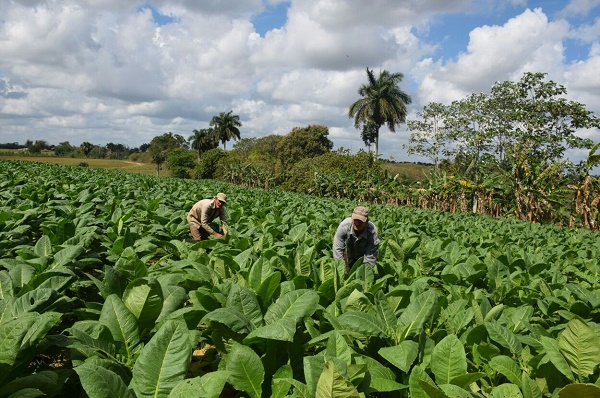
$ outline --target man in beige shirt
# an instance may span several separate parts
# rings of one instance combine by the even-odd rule
[[[221,221],[221,227],[224,232],[226,232],[225,225],[226,227],[227,218],[225,212],[225,205],[228,197],[223,193],[218,193],[214,198],[201,200],[194,204],[192,208],[189,212],[186,218],[190,225],[190,229],[193,239],[197,241],[206,239],[211,235],[222,239],[224,235],[212,229],[209,224],[218,217]]]

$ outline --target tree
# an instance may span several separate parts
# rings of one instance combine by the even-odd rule
[[[106,148],[108,151],[108,158],[110,159],[112,156],[113,152],[116,152],[116,144],[115,144],[111,142],[107,144],[106,143]]]
[[[576,130],[587,128],[600,128],[600,119],[587,110],[583,104],[574,101],[570,101],[565,98],[567,92],[565,87],[552,81],[544,81],[546,73],[527,73],[518,82],[507,81],[495,84],[492,88],[491,96],[494,114],[497,118],[497,132],[504,132],[503,141],[504,150],[512,150],[517,143],[529,142],[529,163],[543,164],[547,165],[562,160],[567,149],[580,148],[590,148],[593,144],[590,140],[581,138],[575,135]]]
[[[217,148],[219,141],[217,136],[214,130],[210,129],[203,129],[199,130],[193,129],[193,135],[188,138],[191,144],[191,149],[197,151],[199,161],[202,153],[211,149]]]
[[[89,142],[86,141],[81,144],[80,147],[86,159],[88,158],[88,156],[94,148],[94,145]]]
[[[183,178],[189,178],[192,176],[192,172],[196,164],[193,152],[190,151],[183,148],[175,148],[170,151],[166,160],[168,166],[172,177]]]
[[[44,140],[36,140],[34,144],[28,147],[29,151],[32,153],[39,153],[43,150],[47,148],[47,142]]]
[[[454,147],[448,150],[448,153],[462,153],[471,161],[467,170],[462,170],[464,174],[473,179],[477,183],[479,180],[480,162],[484,154],[489,154],[493,149],[492,141],[496,133],[495,126],[493,120],[490,116],[493,111],[490,107],[489,97],[481,93],[479,94],[473,94],[459,101],[455,101],[449,106],[449,111],[446,115],[445,126],[447,130],[448,136]]]
[[[295,128],[282,139],[278,144],[276,149],[279,156],[280,161],[283,166],[284,170],[301,159],[315,157],[331,151],[333,147],[333,142],[327,138],[328,134],[328,127],[319,125],[311,125],[304,128]]]
[[[406,105],[410,104],[412,101],[409,95],[402,91],[398,86],[404,77],[402,73],[391,73],[386,70],[382,71],[376,79],[373,71],[367,68],[368,83],[361,85],[357,93],[362,97],[350,106],[348,116],[354,119],[354,125],[357,129],[371,120],[377,126],[375,137],[375,154],[378,155],[379,133],[379,128],[385,124],[391,132],[395,132],[395,126],[405,122],[407,113]]]
[[[378,130],[377,124],[370,120],[362,125],[361,138],[370,151],[371,147],[376,141]]]
[[[153,138],[150,144],[149,151],[152,159],[152,163],[156,164],[157,175],[158,177],[162,165],[165,161],[170,151],[176,148],[183,148],[186,141],[182,136],[169,132]]]
[[[447,154],[447,146],[449,138],[448,134],[448,130],[445,125],[445,121],[448,117],[449,107],[439,103],[430,103],[424,107],[423,111],[417,114],[420,120],[411,120],[407,121],[407,126],[411,132],[408,145],[404,145],[407,150],[407,154],[412,155],[414,154],[428,158],[432,160],[434,164],[434,172],[438,172],[439,166],[440,155]]]
[[[162,169],[162,165],[165,161],[167,157],[165,151],[157,151],[159,152],[151,153],[152,159],[152,163],[154,163],[158,177],[160,174],[160,170]]]
[[[75,148],[67,141],[59,143],[54,149],[54,152],[56,156],[61,157],[63,157],[73,152]]]
[[[230,139],[239,140],[240,138],[240,130],[237,128],[242,126],[239,116],[232,114],[233,110],[228,112],[221,112],[218,116],[214,116],[211,121],[209,125],[214,130],[216,135],[223,145],[223,149],[226,150],[226,142],[232,140]]]

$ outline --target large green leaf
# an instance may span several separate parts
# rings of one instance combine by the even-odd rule
[[[60,294],[56,290],[47,288],[39,288],[28,292],[15,299],[15,300],[11,308],[11,311],[14,316],[19,316],[27,312],[43,312],[47,310],[60,298]]]
[[[229,375],[227,371],[223,371],[221,370],[208,373],[202,376],[189,379],[185,379],[179,382],[171,392],[168,398],[218,398],[220,397],[226,382]]]
[[[226,370],[230,373],[228,380],[231,385],[239,391],[243,391],[249,394],[253,398],[260,398],[262,395],[262,385],[265,374],[263,365],[258,355],[249,347],[239,344],[234,344],[230,352],[227,357],[226,366]]]
[[[359,398],[360,396],[356,388],[338,372],[333,361],[330,360],[326,362],[318,382],[315,397],[318,398]]]
[[[435,384],[431,377],[426,373],[424,369],[419,366],[415,366],[412,370],[409,377],[409,392],[411,398],[430,398],[426,391],[423,387],[422,383],[425,383],[435,389]]]
[[[560,390],[559,395],[560,398],[600,398],[600,387],[596,385],[590,384],[570,384]]]
[[[251,290],[238,285],[233,285],[227,298],[227,302],[226,304],[227,308],[232,308],[243,314],[252,324],[256,328],[263,325],[263,315],[256,294]]]
[[[570,380],[573,381],[575,380],[569,364],[561,353],[559,348],[558,341],[549,337],[545,336],[541,336],[540,340],[546,352],[546,355],[551,362],[556,368],[559,371],[564,375]]]
[[[236,333],[247,334],[253,329],[252,323],[244,314],[237,310],[232,308],[217,308],[204,316],[201,322],[210,321],[223,324]]]
[[[5,300],[9,298],[14,296],[14,286],[12,280],[8,271],[4,270],[0,270],[0,299]]]
[[[171,285],[166,286],[162,287],[163,302],[160,314],[156,320],[156,323],[160,323],[164,319],[172,313],[179,309],[183,308],[186,301],[188,297],[186,291],[183,287],[179,286]]]
[[[30,328],[35,324],[38,314],[28,313],[12,319],[6,320],[0,325],[0,363],[7,364],[12,366],[21,347],[22,343]]]
[[[467,369],[467,362],[464,347],[456,335],[448,335],[441,340],[433,349],[431,361],[431,369],[435,376],[435,380],[438,385],[449,384],[453,378],[460,376],[466,373]]]
[[[407,388],[407,386],[401,384],[396,381],[397,375],[390,369],[375,363],[370,363],[367,368],[367,373],[363,381],[359,386],[361,392],[368,394],[376,392],[389,392],[401,390]],[[339,365],[337,365],[338,369]]]
[[[85,252],[85,249],[83,245],[69,245],[54,254],[54,260],[52,264],[51,263],[51,268],[56,268],[64,266],[74,261],[81,253]]]
[[[600,339],[593,329],[583,321],[577,318],[573,318],[568,323],[566,328],[559,337],[558,344],[561,353],[567,361],[571,369],[578,377],[581,382],[594,372],[600,362]]]
[[[413,298],[407,308],[402,313],[398,320],[399,339],[402,341],[411,336],[420,333],[425,323],[431,314],[436,304],[437,298],[436,293],[434,289],[430,289]]]
[[[264,281],[274,273],[273,269],[271,265],[265,258],[261,257],[256,261],[254,263],[251,267],[248,274],[248,282],[250,287],[256,292]]]
[[[523,393],[523,398],[542,398],[542,393],[537,383],[528,376],[526,372],[523,372],[521,382],[521,389]]]
[[[282,318],[290,318],[297,322],[302,319],[311,315],[315,312],[319,299],[318,293],[314,291],[305,289],[300,289],[291,291],[281,296],[268,308],[264,318],[265,323],[268,324],[273,323]]]
[[[330,357],[338,358],[348,363],[352,363],[352,356],[354,352],[350,347],[348,343],[342,334],[334,330],[330,335],[327,344],[325,351],[326,355]]]
[[[495,321],[489,321],[484,323],[485,326],[491,340],[510,350],[510,352],[516,355],[520,354],[522,350],[522,345],[515,334],[510,330],[506,327]]]
[[[114,340],[123,343],[129,360],[133,358],[134,350],[136,346],[140,343],[140,331],[137,324],[137,319],[128,309],[117,295],[112,294],[105,301],[101,311],[99,321],[110,330]]]
[[[389,337],[389,332],[386,328],[386,324],[379,318],[372,314],[355,311],[348,311],[339,316],[337,319],[339,323],[344,329],[356,332],[364,336],[379,337]]]
[[[189,332],[185,323],[179,320],[166,321],[163,325],[143,348],[133,367],[133,376],[130,386],[135,392],[138,398],[147,397],[167,397],[171,391],[180,381],[184,379],[191,361],[192,349]]]
[[[244,344],[249,344],[254,341],[261,339],[268,339],[273,340],[293,342],[296,331],[296,322],[290,318],[285,318],[273,323],[259,327],[248,334],[244,340]]]
[[[123,302],[128,309],[137,318],[139,330],[151,329],[161,312],[163,303],[163,296],[162,289],[158,281],[154,279],[138,278],[131,282],[127,287],[123,295]]]
[[[489,398],[524,398],[518,386],[517,385],[506,383],[508,384],[502,384],[498,386],[494,386],[491,391]]]
[[[20,288],[27,284],[31,278],[35,275],[35,270],[32,266],[22,263],[17,264],[11,269],[9,271],[10,276],[12,280],[13,284],[16,288]]]
[[[272,387],[271,398],[285,398],[288,394],[291,384],[288,380],[293,378],[293,374],[291,366],[287,364],[280,367],[275,373],[272,380]]]
[[[38,256],[43,257],[48,257],[52,256],[52,246],[51,239],[46,235],[44,235],[39,238],[34,247],[34,251]]]
[[[417,357],[418,353],[418,343],[409,340],[405,340],[396,346],[390,347],[384,347],[380,349],[378,353],[389,362],[406,373],[408,373],[411,366]]]
[[[492,358],[489,364],[496,372],[500,373],[506,377],[510,382],[520,387],[522,386],[522,372],[518,364],[511,358],[507,356],[500,355]]]
[[[74,368],[77,373],[82,386],[89,398],[134,398],[134,396],[122,379],[115,373],[105,368],[90,364],[83,364]]]

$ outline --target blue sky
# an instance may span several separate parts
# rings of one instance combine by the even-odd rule
[[[413,118],[429,102],[448,103],[474,92],[488,92],[495,81],[518,80],[525,71],[540,72],[567,88],[569,98],[583,103],[598,116],[600,111],[600,0],[423,0],[419,1],[371,0],[366,8],[363,0],[221,0],[217,1],[161,0],[140,1],[130,0],[5,0],[0,18],[0,143],[42,139],[54,145],[68,140],[73,146],[85,141],[103,145],[111,141],[134,147],[150,141],[155,136],[169,131],[189,137],[194,129],[206,128],[213,115],[231,110],[240,116],[244,138],[287,133],[293,128],[317,123],[327,126],[334,145],[355,151],[366,149],[347,114],[349,105],[357,99],[357,88],[366,81],[366,67],[404,73],[403,89],[413,98],[408,117]],[[405,154],[409,133],[404,124],[394,133],[381,129],[380,146],[383,157],[409,161],[425,161]],[[600,131],[588,130],[577,133],[600,142]],[[586,155],[582,152],[568,154],[575,162]]]

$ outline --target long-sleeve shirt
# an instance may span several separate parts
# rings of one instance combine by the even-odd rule
[[[189,223],[197,225],[212,235],[215,231],[208,224],[218,217],[220,218],[221,222],[226,222],[227,218],[225,212],[224,207],[217,209],[214,205],[214,199],[204,199],[195,203],[189,212],[186,218]]]
[[[363,231],[357,236],[352,226],[352,218],[348,217],[341,222],[337,229],[333,243],[333,257],[336,259],[343,259],[346,253],[347,262],[350,266],[361,257],[364,257],[363,262],[374,268],[378,255],[379,239],[377,227],[371,222],[367,220],[367,225]]]

